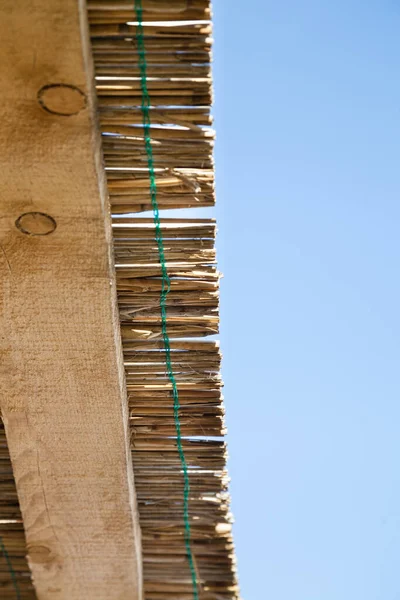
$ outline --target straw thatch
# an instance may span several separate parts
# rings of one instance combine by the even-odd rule
[[[177,449],[171,386],[167,376],[161,332],[159,300],[161,288],[160,268],[152,218],[126,216],[151,209],[147,160],[144,145],[141,109],[141,89],[135,36],[136,28],[133,0],[87,0],[97,85],[99,122],[103,135],[103,148],[113,219],[114,247],[121,326],[129,403],[133,461],[142,535],[145,600],[193,600],[193,591],[184,542],[183,503],[183,477]],[[217,342],[200,338],[218,333],[218,311],[219,277],[215,260],[215,222],[210,219],[183,218],[162,220],[165,254],[172,287],[167,299],[168,332],[171,339],[172,362],[180,396],[180,415],[184,448],[190,475],[190,510],[192,546],[201,600],[233,600],[238,598],[230,515],[220,371],[220,352]],[[152,128],[152,139],[160,209],[212,206],[214,202],[213,139],[210,111],[212,96],[210,66],[211,36],[211,14],[208,0],[143,0]],[[17,497],[3,429],[0,430],[0,532],[16,574],[23,600],[35,598],[25,558],[26,550]],[[0,559],[0,596],[6,600],[16,597],[6,560]]]

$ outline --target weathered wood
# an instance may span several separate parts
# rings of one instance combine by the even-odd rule
[[[38,600],[140,600],[142,596],[140,535],[138,525],[128,431],[128,410],[122,359],[111,247],[111,229],[102,174],[99,138],[94,119],[92,72],[87,35],[85,3],[81,0],[0,0],[0,33],[2,97],[2,122],[0,130],[0,150],[2,158],[0,207],[1,341],[0,401],[25,529],[28,553]]]

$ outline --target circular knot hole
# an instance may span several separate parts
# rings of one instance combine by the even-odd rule
[[[47,546],[41,545],[32,545],[27,548],[28,552],[29,562],[36,564],[46,564],[52,562],[52,555],[51,551]]]
[[[72,85],[57,83],[59,84],[49,84],[42,87],[38,93],[38,100],[41,106],[49,113],[61,116],[69,116],[77,114],[86,107],[87,102],[85,94],[77,87]]]
[[[38,212],[30,212],[22,214],[16,221],[15,225],[22,233],[33,236],[38,236],[49,235],[56,229],[57,225],[54,218],[44,213]]]

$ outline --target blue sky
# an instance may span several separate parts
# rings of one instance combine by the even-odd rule
[[[235,530],[242,593],[244,600],[399,600],[400,596],[399,565],[400,547],[400,385],[399,374],[400,350],[400,170],[400,5],[393,0],[365,1],[248,0],[244,2],[214,2],[215,30],[215,113],[218,139],[216,154],[219,233],[219,263],[225,275],[222,285],[222,344]]]

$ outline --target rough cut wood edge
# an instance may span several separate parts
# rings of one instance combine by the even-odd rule
[[[0,150],[2,158],[0,208],[0,318],[1,342],[0,401],[26,534],[28,558],[39,600],[141,600],[142,596],[141,547],[128,436],[128,415],[111,248],[111,230],[102,171],[99,135],[95,126],[94,93],[84,0],[0,0],[0,35],[2,95],[2,124],[0,130]],[[29,235],[14,224],[21,215],[32,212],[51,216],[57,228],[47,235]],[[76,86],[87,98],[86,106],[79,91],[51,88],[49,99],[59,112],[76,112],[70,116],[54,114],[38,101],[38,91],[49,83]],[[37,215],[37,231],[44,232],[52,221]],[[32,227],[32,216],[26,221]]]

